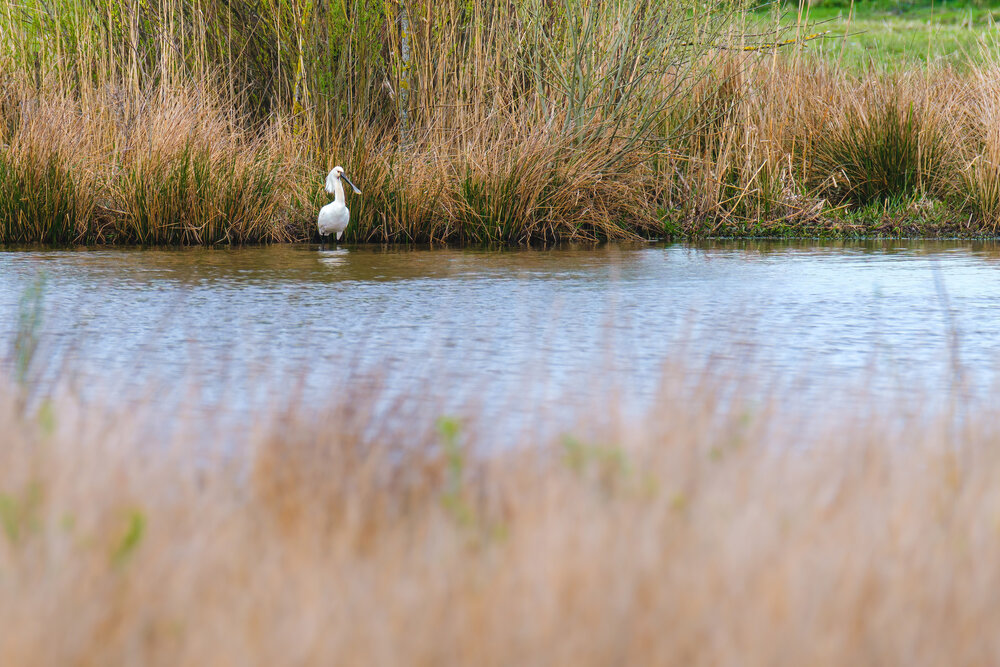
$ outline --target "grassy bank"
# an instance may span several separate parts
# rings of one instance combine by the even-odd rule
[[[337,401],[314,413],[296,409],[256,415],[254,435],[234,448],[236,458],[191,443],[206,426],[200,419],[174,418],[168,438],[155,402],[125,410],[81,403],[66,392],[26,408],[19,390],[6,381],[0,390],[0,418],[5,426],[0,468],[0,657],[3,664],[508,664],[526,661],[544,664],[812,664],[980,664],[996,656],[1000,604],[992,593],[1000,573],[997,420],[991,409],[934,410],[904,398],[858,401],[878,409],[822,414],[796,412],[794,400],[745,401],[723,381],[692,383],[692,373],[666,368],[653,411],[629,418],[611,395],[596,412],[581,407],[575,435],[498,452],[481,452],[478,435],[492,428],[473,413],[448,417],[348,385]]]
[[[315,240],[315,214],[327,198],[320,187],[327,169],[342,163],[366,193],[351,199],[350,242],[537,243],[664,236],[923,235],[994,235],[1000,206],[996,183],[1000,162],[996,123],[998,64],[985,49],[974,65],[960,70],[945,65],[910,70],[848,67],[806,45],[783,47],[782,55],[734,48],[772,40],[759,32],[760,19],[737,7],[703,14],[697,3],[496,1],[386,4],[361,0],[317,4],[308,0],[155,0],[61,0],[58,7],[31,0],[0,11],[0,243],[228,244]],[[800,28],[777,31],[785,38]]]

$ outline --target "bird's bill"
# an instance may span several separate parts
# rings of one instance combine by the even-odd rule
[[[361,190],[345,175],[347,174],[341,174],[341,178],[349,184],[353,190],[355,194],[362,194]]]

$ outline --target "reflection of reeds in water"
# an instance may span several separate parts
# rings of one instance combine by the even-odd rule
[[[0,658],[4,664],[384,663],[389,664],[631,663],[984,662],[995,654],[1000,542],[995,418],[944,412],[907,420],[896,418],[908,404],[889,401],[867,415],[819,415],[800,423],[791,408],[752,407],[714,386],[694,387],[685,374],[667,370],[655,409],[641,419],[625,420],[612,398],[598,423],[580,413],[577,436],[501,451],[479,452],[476,433],[489,428],[472,414],[446,419],[396,406],[405,419],[374,419],[370,409],[380,397],[351,390],[316,414],[295,410],[262,416],[251,440],[222,459],[183,442],[200,424],[178,423],[171,442],[148,441],[164,418],[152,404],[129,415],[102,412],[58,396],[26,414],[9,384],[0,393],[0,417],[6,426],[0,464]]]

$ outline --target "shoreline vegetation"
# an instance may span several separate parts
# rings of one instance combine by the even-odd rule
[[[486,664],[984,664],[998,653],[1000,606],[993,592],[1000,573],[1000,452],[994,406],[970,406],[959,393],[926,401],[908,391],[893,398],[855,396],[861,409],[816,411],[774,395],[762,403],[745,379],[692,381],[697,372],[667,367],[649,413],[636,416],[609,394],[596,411],[578,405],[577,432],[547,442],[523,439],[516,448],[484,452],[478,443],[495,426],[472,414],[448,417],[350,382],[332,403],[312,412],[300,406],[254,415],[253,430],[235,455],[197,444],[206,426],[197,416],[167,418],[156,401],[102,408],[61,390],[32,405],[14,380],[0,383],[0,419],[6,425],[0,464],[0,656],[4,664]]]
[[[0,10],[0,244],[206,245],[316,241],[315,215],[326,199],[322,180],[335,163],[343,165],[365,193],[348,201],[353,216],[344,241],[351,243],[549,244],[558,242],[675,237],[913,236],[995,237],[1000,219],[1000,64],[991,45],[980,43],[975,63],[960,69],[947,62],[903,69],[839,65],[827,44],[819,56],[800,38],[815,28],[807,23],[761,31],[760,13],[733,3],[706,14],[699,3],[550,0],[377,1],[373,0],[25,0]],[[798,39],[778,50],[752,50],[753,45]]]

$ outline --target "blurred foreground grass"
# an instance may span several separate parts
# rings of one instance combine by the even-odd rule
[[[225,454],[193,443],[208,424],[162,413],[154,403],[119,409],[82,402],[67,392],[29,403],[13,382],[0,383],[0,665],[403,664],[986,664],[1000,652],[1000,602],[993,593],[1000,578],[1000,454],[995,409],[904,396],[858,401],[872,409],[808,415],[782,397],[750,401],[737,383],[698,381],[682,368],[664,368],[654,408],[636,417],[609,394],[598,411],[579,405],[575,433],[499,451],[483,451],[480,435],[495,427],[474,413],[444,416],[351,384],[319,412],[277,405],[271,414],[258,414],[251,435]]]

